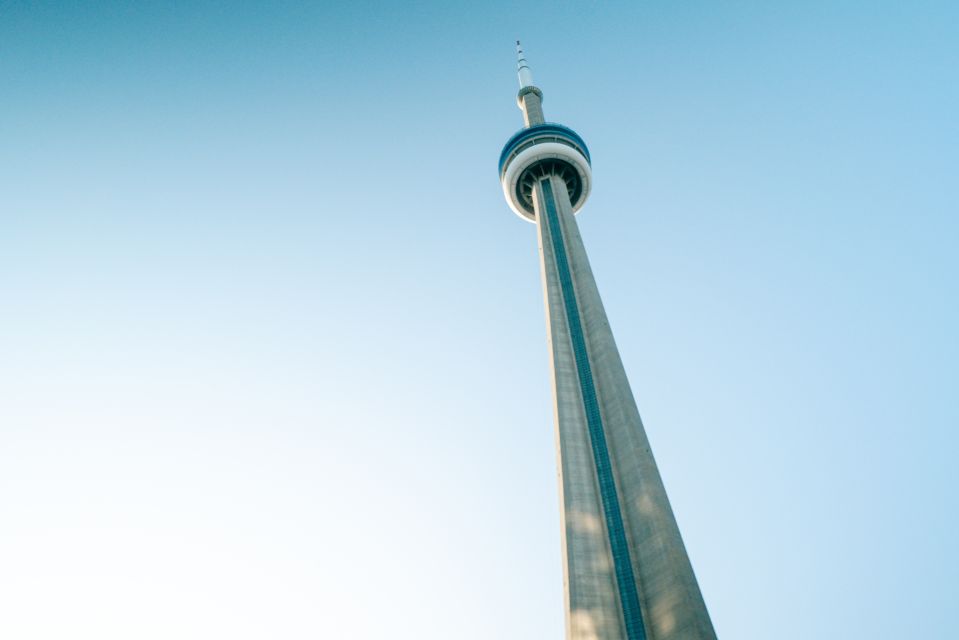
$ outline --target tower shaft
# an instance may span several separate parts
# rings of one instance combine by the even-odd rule
[[[545,118],[542,106],[542,93],[536,86],[526,86],[521,89],[518,95],[517,101],[523,113],[525,124],[528,127],[545,123]]]
[[[521,217],[536,224],[545,299],[553,389],[561,513],[567,640],[717,640],[664,488],[617,349],[574,216],[588,198],[592,184],[591,158],[586,144],[576,132],[560,124],[544,122],[541,91],[535,85],[523,50],[517,41],[519,92],[517,99],[527,126],[508,140],[500,156],[500,180],[509,207]]]
[[[547,316],[553,387],[561,501],[567,637],[571,640],[706,640],[716,638],[657,468],[598,291],[573,212],[565,181],[551,174],[538,181],[533,195]]]

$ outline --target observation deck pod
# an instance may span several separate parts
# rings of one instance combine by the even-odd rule
[[[555,175],[565,182],[574,213],[580,209],[587,199],[591,189],[591,163],[588,148],[580,136],[570,128],[554,123],[544,123],[520,130],[508,140],[500,156],[499,165],[500,177],[505,197],[511,209],[526,221],[535,222],[535,212],[532,194],[537,181],[549,175]]]

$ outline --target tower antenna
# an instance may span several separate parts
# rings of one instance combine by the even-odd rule
[[[517,98],[517,104],[523,112],[527,127],[538,125],[545,122],[542,106],[543,92],[534,85],[531,70],[519,40],[516,40],[517,54],[517,66],[520,88]]]
[[[529,86],[533,86],[533,80],[531,71],[519,40],[516,41],[518,62],[518,75],[519,83],[521,88]]]

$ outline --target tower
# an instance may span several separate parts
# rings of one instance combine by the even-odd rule
[[[517,41],[519,84],[518,102],[527,126],[508,140],[500,156],[499,169],[503,192],[510,207],[522,218],[536,225],[545,301],[554,400],[559,479],[567,639],[576,640],[715,640],[716,636],[684,546],[653,456],[605,313],[574,216],[584,204],[591,191],[591,160],[585,141],[569,127],[545,122],[542,107],[543,92],[535,86],[523,50]]]

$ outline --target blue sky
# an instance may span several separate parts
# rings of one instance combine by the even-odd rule
[[[957,323],[958,10],[947,2],[665,3],[136,3],[0,3],[0,293],[2,297],[0,439],[0,636],[14,638],[562,638],[561,563],[545,329],[533,228],[508,211],[497,182],[496,161],[503,141],[519,127],[512,41],[522,37],[550,119],[573,126],[590,144],[596,185],[580,224],[613,328],[690,554],[721,638],[952,638],[956,574]]]

